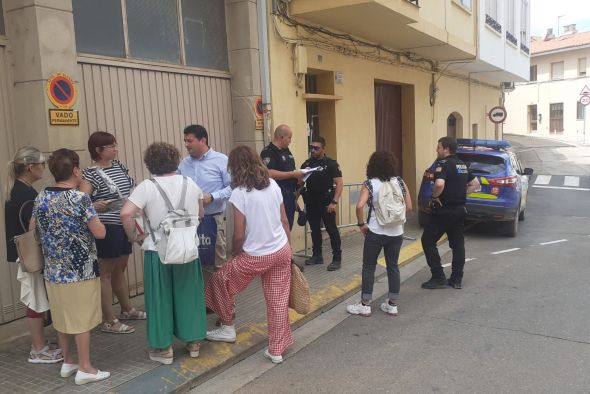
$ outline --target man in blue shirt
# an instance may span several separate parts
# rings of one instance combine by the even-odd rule
[[[214,219],[217,225],[217,235],[215,251],[215,266],[209,266],[211,272],[216,267],[224,266],[226,260],[226,221],[225,214],[226,204],[231,194],[230,179],[227,169],[228,157],[224,154],[215,151],[208,145],[208,133],[202,125],[189,125],[184,130],[184,142],[189,155],[182,160],[178,168],[178,173],[192,179],[203,190],[203,200],[205,217],[203,221]],[[204,275],[206,280],[208,275]]]

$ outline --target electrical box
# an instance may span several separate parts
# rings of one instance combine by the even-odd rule
[[[294,74],[307,74],[308,63],[307,54],[307,50],[305,46],[296,44],[294,50],[294,54],[293,58],[294,62]]]

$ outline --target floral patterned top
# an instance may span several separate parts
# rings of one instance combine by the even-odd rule
[[[89,221],[97,215],[88,195],[75,189],[49,187],[40,193],[36,199],[33,210],[33,216],[36,220],[36,225],[40,236],[45,262],[44,276],[45,280],[55,283],[70,283],[93,279],[99,276],[95,240],[87,225]]]

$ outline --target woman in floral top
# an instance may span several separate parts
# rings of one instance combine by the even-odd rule
[[[105,227],[100,221],[87,194],[77,190],[82,178],[82,172],[79,167],[79,157],[75,152],[67,149],[59,149],[52,154],[48,161],[49,168],[56,181],[53,187],[48,187],[38,195],[33,208],[34,226],[38,228],[45,260],[44,275],[50,307],[52,311],[54,327],[58,333],[60,346],[63,351],[64,362],[60,373],[63,378],[76,374],[75,381],[79,385],[109,378],[110,373],[101,371],[93,367],[90,361],[90,331],[101,322],[100,293],[100,286],[95,238],[105,238]],[[78,364],[74,363],[70,347],[70,339],[73,334],[77,346]]]

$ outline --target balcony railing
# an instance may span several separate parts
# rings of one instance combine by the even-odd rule
[[[513,35],[510,32],[506,31],[506,40],[510,42],[516,46],[517,44],[517,38]]]
[[[527,54],[530,54],[530,50],[529,50],[528,46],[527,46],[523,43],[521,41],[520,45],[520,49]]]
[[[492,28],[492,29],[501,34],[502,32],[502,26],[493,18],[490,15],[486,14],[486,19],[485,23]]]

